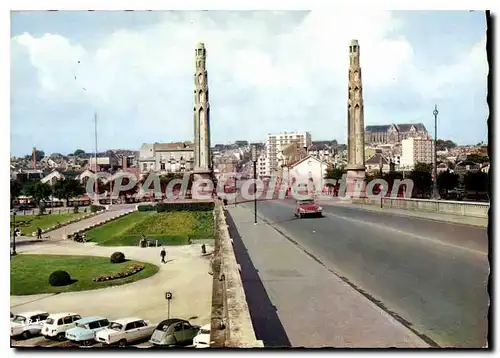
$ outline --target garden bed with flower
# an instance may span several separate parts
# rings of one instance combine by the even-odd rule
[[[110,263],[110,257],[51,255],[19,254],[11,258],[10,281],[11,295],[26,295],[46,293],[57,293],[90,290],[131,283],[151,276],[158,272],[158,266],[152,264],[130,260],[119,263]],[[56,270],[63,270],[69,273],[72,283],[65,286],[50,286],[49,277]],[[99,277],[114,277],[111,279],[100,281],[94,280]]]
[[[115,274],[102,276],[95,277],[93,280],[97,282],[100,282],[114,280],[128,277],[133,275],[141,271],[145,268],[144,265],[138,264],[135,265],[130,267],[126,270]]]

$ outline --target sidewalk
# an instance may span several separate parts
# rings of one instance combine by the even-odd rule
[[[252,211],[240,206],[236,207],[228,206],[228,222],[231,235],[234,242],[235,253],[242,270],[241,275],[257,339],[264,341],[266,347],[288,346],[297,347],[375,348],[398,347],[402,348],[429,347],[425,342],[404,326],[303,251],[269,225],[260,220],[258,224],[254,225]]]
[[[111,211],[106,211],[100,214],[79,221],[45,233],[41,237],[45,240],[62,240],[64,236],[70,233],[80,230],[84,229],[90,225],[100,223],[106,220],[116,216],[123,212],[130,210],[130,208],[123,208],[123,209]],[[23,242],[37,241],[36,238],[29,236],[22,236],[16,238],[16,243]]]
[[[488,227],[488,218],[469,217],[465,216],[446,214],[434,212],[417,211],[392,208],[382,208],[378,205],[369,205],[353,204],[348,201],[337,200],[339,201],[332,200],[332,201],[327,200],[319,202],[322,206],[329,205],[333,206],[343,204],[348,207],[363,210],[373,211],[383,213],[401,216],[414,217],[437,221],[441,221],[450,223],[454,223],[473,226],[484,227],[484,228]]]

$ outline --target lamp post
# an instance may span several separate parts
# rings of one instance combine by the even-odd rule
[[[16,255],[16,225],[15,220],[16,216],[16,212],[14,210],[13,215],[13,235],[12,252],[12,256]]]
[[[434,175],[433,186],[433,190],[432,199],[437,200],[441,199],[440,198],[439,191],[437,185],[437,118],[439,111],[438,113],[437,105],[435,105],[435,108],[433,112],[434,118],[434,125],[435,129],[434,134],[434,150],[433,148],[434,154],[434,164],[433,171]]]
[[[381,179],[383,176],[383,159],[381,155],[380,157],[380,164],[379,162],[380,175]],[[383,208],[383,197],[382,193],[383,185],[380,185],[380,207]]]
[[[253,164],[254,184],[254,224],[257,224],[257,181],[256,183],[257,175],[256,170],[257,156],[257,152],[256,147],[257,146],[253,145],[251,151],[251,157]]]

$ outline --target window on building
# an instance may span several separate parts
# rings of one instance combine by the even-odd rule
[[[165,163],[161,162],[163,163],[160,163],[160,170],[165,170]]]

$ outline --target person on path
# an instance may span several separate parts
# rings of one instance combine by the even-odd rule
[[[161,263],[166,263],[166,259],[165,261],[166,256],[166,252],[164,248],[162,248],[160,255],[162,260]]]
[[[37,239],[41,240],[42,238],[42,230],[39,228],[37,228]]]

